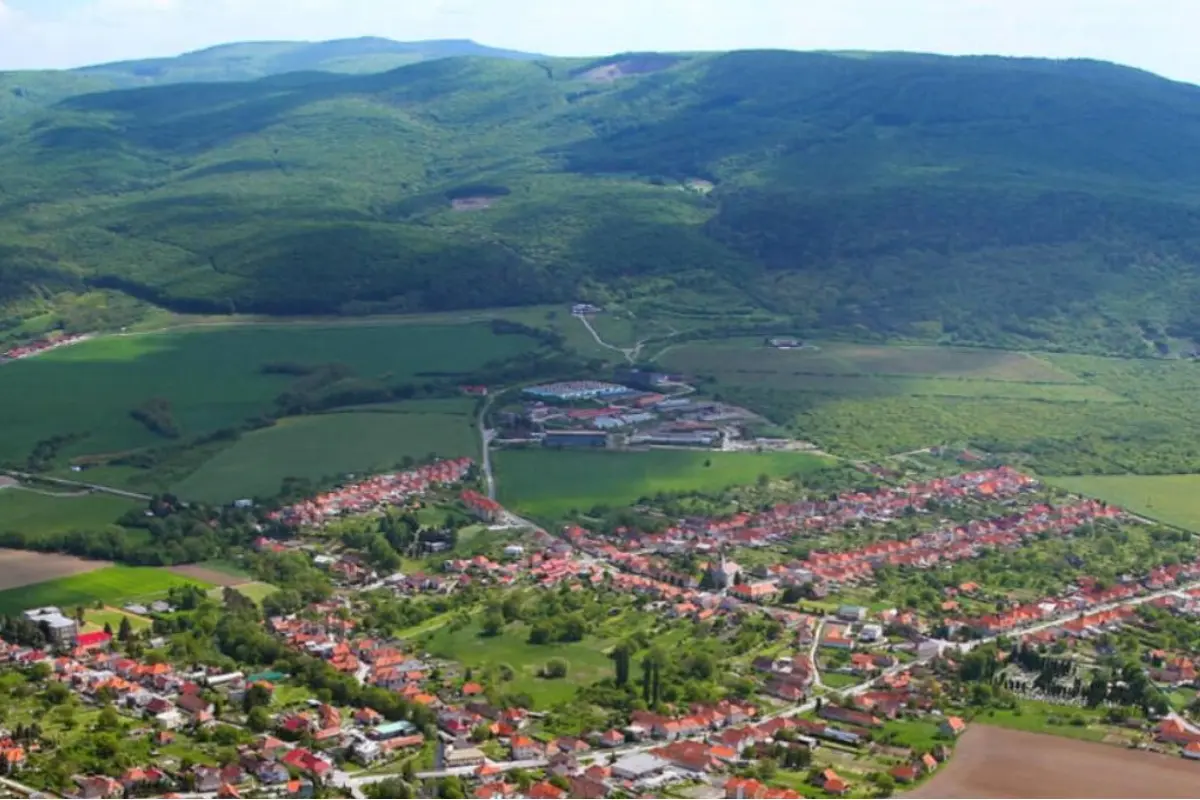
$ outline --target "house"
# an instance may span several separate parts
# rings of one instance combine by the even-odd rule
[[[944,735],[952,737],[956,737],[962,734],[966,729],[966,724],[961,718],[954,716],[946,718],[939,727],[939,732]]]
[[[214,793],[218,791],[224,782],[221,776],[221,770],[215,767],[201,765],[193,767],[192,774],[195,780],[195,791],[203,793]]]
[[[11,775],[21,769],[26,764],[26,754],[24,748],[17,746],[0,749],[0,770],[3,770],[4,774]]]
[[[824,769],[817,777],[815,783],[828,793],[838,795],[845,795],[849,790],[849,784],[832,769]]]
[[[306,749],[297,747],[285,754],[281,760],[285,765],[322,779],[332,770],[332,766],[329,762]]]
[[[612,765],[612,775],[618,779],[634,781],[644,780],[659,775],[669,766],[668,762],[649,753],[637,753],[620,759]]]
[[[889,773],[893,777],[897,783],[906,784],[914,782],[918,776],[918,771],[916,767],[910,764],[903,764],[893,768]]]
[[[570,754],[578,754],[586,752],[590,750],[590,746],[584,741],[576,737],[565,736],[557,739],[552,743],[552,747],[563,753]]]
[[[883,723],[880,719],[868,713],[852,709],[844,708],[836,705],[826,704],[821,709],[819,714],[822,718],[864,728],[874,728],[881,727]]]
[[[545,747],[540,743],[526,736],[519,735],[512,737],[511,741],[512,759],[518,761],[542,758],[546,755]]]
[[[111,777],[96,775],[76,778],[79,789],[79,797],[91,800],[103,800],[107,798],[118,798],[123,796],[124,788],[121,783]]]
[[[382,755],[382,746],[377,742],[365,739],[356,741],[351,750],[351,755],[356,762],[364,766],[371,764]]]
[[[583,776],[577,776],[569,779],[569,796],[573,798],[580,798],[584,800],[596,800],[607,797],[609,789],[605,783]]]
[[[862,622],[866,617],[867,613],[867,609],[861,606],[847,605],[843,605],[837,610],[836,615],[840,620],[848,622]]]
[[[288,770],[284,765],[276,761],[270,760],[266,760],[259,763],[254,769],[254,773],[259,782],[265,785],[270,785],[283,783],[288,781],[290,777]]]
[[[1182,754],[1184,758],[1196,760],[1200,760],[1200,742],[1191,742],[1183,748]]]
[[[625,735],[616,729],[611,729],[599,736],[599,746],[605,748],[614,748],[625,744]]]
[[[561,800],[567,797],[567,792],[559,787],[546,781],[532,784],[525,793],[525,796],[534,800]]]
[[[176,703],[177,707],[190,715],[194,718],[199,718],[205,715],[211,716],[213,709],[213,705],[198,694],[183,694],[178,697]],[[216,787],[211,791],[215,791],[220,787]]]
[[[754,778],[729,778],[723,787],[726,800],[761,800],[768,797],[769,788]]]

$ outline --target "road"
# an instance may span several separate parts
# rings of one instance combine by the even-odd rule
[[[826,688],[822,681],[818,665],[817,654],[825,621],[823,618],[819,620],[813,636],[813,641],[809,651],[809,661],[811,665],[814,682],[813,685],[819,688]]]
[[[343,773],[336,785],[356,791],[367,785],[384,781],[399,776],[399,774],[387,774],[359,777],[350,777]],[[415,773],[415,777],[419,779],[437,779],[453,776],[468,776],[474,774],[479,766],[465,766],[438,770],[420,771]],[[504,772],[508,772],[520,769],[536,769],[546,766],[548,762],[544,759],[530,759],[521,761],[495,762],[487,762],[489,767]],[[362,796],[360,792],[355,796]]]
[[[496,487],[490,455],[490,444],[495,432],[487,427],[487,415],[493,402],[494,395],[490,391],[478,415],[477,425],[479,430],[481,442],[481,468],[485,481],[487,498],[495,500],[496,496]]]
[[[33,480],[92,491],[142,501],[148,501],[152,498],[148,495],[101,485],[50,477],[5,469],[3,473],[22,480]]]
[[[590,333],[599,346],[620,353],[626,360],[629,364],[634,364],[641,349],[644,344],[645,340],[637,343],[635,347],[631,348],[622,348],[611,344],[603,340],[585,315],[575,315]]]

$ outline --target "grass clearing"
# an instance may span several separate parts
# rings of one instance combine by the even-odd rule
[[[285,419],[270,428],[253,431],[217,454],[173,488],[181,497],[212,502],[228,502],[244,497],[275,494],[286,477],[322,478],[352,472],[382,471],[392,468],[406,456],[422,459],[432,452],[442,457],[478,456],[478,440],[472,417],[433,413],[352,413],[334,413]]]
[[[265,597],[277,591],[277,587],[269,583],[258,581],[249,582],[227,587],[215,587],[209,591],[209,596],[219,601],[223,596],[224,589],[228,588],[260,605]]]
[[[1037,701],[1020,700],[1016,709],[988,709],[975,716],[973,723],[989,725],[1034,733],[1046,733],[1073,739],[1095,742],[1103,741],[1109,730],[1100,721],[1100,714],[1094,710],[1065,707]]]
[[[95,630],[102,630],[106,624],[115,632],[119,630],[122,619],[128,619],[133,632],[138,632],[149,629],[152,625],[151,620],[115,608],[109,607],[102,610],[91,609],[84,612],[84,619],[86,624]]]
[[[47,535],[80,530],[98,530],[113,523],[128,511],[142,507],[139,502],[111,495],[95,493],[80,495],[65,494],[54,496],[17,487],[0,489],[0,530],[20,532],[32,540]]]
[[[0,592],[0,614],[14,614],[26,609],[41,606],[71,607],[99,602],[116,606],[136,600],[148,600],[162,598],[170,588],[191,583],[208,588],[206,584],[178,576],[164,569],[148,567],[110,566],[95,571],[56,579]]]
[[[541,450],[500,451],[493,456],[498,474],[500,501],[526,514],[553,517],[575,509],[588,510],[597,505],[622,506],[661,492],[695,491],[718,491],[731,486],[751,484],[762,474],[778,477],[811,471],[829,463],[827,459],[809,454],[659,450],[639,452],[600,452]]]
[[[817,349],[782,350],[766,346],[761,339],[736,339],[716,342],[696,342],[673,347],[662,362],[672,370],[711,374],[764,373],[852,376],[937,377],[999,382],[1077,384],[1082,382],[1079,378],[1032,354],[998,350],[926,346],[894,346],[839,343],[820,343]]]
[[[1194,531],[1200,531],[1200,475],[1096,475],[1085,476],[1047,477],[1046,481],[1071,491],[1103,500],[1144,516]]]
[[[591,637],[579,642],[532,645],[527,642],[528,627],[519,623],[510,625],[495,637],[483,637],[480,631],[481,617],[477,615],[469,625],[454,630],[451,626],[440,627],[430,637],[423,648],[435,656],[454,660],[468,667],[479,669],[507,665],[514,670],[514,680],[503,685],[506,691],[527,693],[534,699],[539,710],[572,698],[578,685],[587,685],[612,672],[612,663],[604,651],[610,645],[608,641]],[[546,662],[556,658],[568,662],[568,673],[564,679],[540,679],[539,672]]]
[[[470,371],[489,361],[512,356],[535,347],[531,339],[519,336],[497,336],[484,324],[431,325],[397,323],[369,325],[327,323],[221,326],[136,335],[102,337],[33,358],[4,365],[0,391],[0,406],[6,410],[0,425],[0,458],[24,459],[37,442],[65,432],[87,434],[87,438],[72,446],[70,454],[115,452],[163,442],[130,417],[130,411],[154,397],[170,401],[172,413],[186,437],[232,425],[269,410],[275,398],[293,383],[292,377],[261,374],[263,363],[287,361],[314,364],[343,363],[364,378],[387,376],[390,381],[421,380],[422,374]]]

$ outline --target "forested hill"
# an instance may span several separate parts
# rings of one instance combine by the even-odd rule
[[[597,61],[466,57],[432,60],[376,74],[287,73],[258,80],[69,94],[78,74],[38,74],[45,105],[0,116],[0,303],[23,309],[32,297],[104,286],[181,310],[362,313],[548,302],[653,287],[659,302],[761,307],[789,316],[798,329],[853,329],[964,342],[1064,346],[1135,352],[1168,335],[1200,336],[1200,88],[1098,62],[771,51],[700,55],[631,54]]]

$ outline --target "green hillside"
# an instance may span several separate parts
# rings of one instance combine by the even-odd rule
[[[523,59],[533,59],[534,55],[484,46],[468,40],[438,40],[411,42],[399,42],[383,38],[366,37],[322,42],[250,42],[222,45],[173,57],[111,63],[76,69],[77,74],[103,78],[123,86],[187,82],[247,81],[282,73],[312,71],[354,74],[380,72],[431,59],[468,56]]]
[[[79,94],[0,122],[0,302],[13,309],[7,325],[58,295],[106,288],[181,311],[362,314],[618,298],[649,313],[701,313],[726,324],[752,308],[769,311],[798,331],[850,332],[920,340],[1141,354],[1172,337],[1200,337],[1200,230],[1198,209],[1200,88],[1099,62],[772,51],[700,55],[625,55],[598,61],[444,57],[373,75],[283,73],[252,82],[196,83]],[[246,69],[272,72],[282,63],[309,64],[302,52],[259,53]]]

